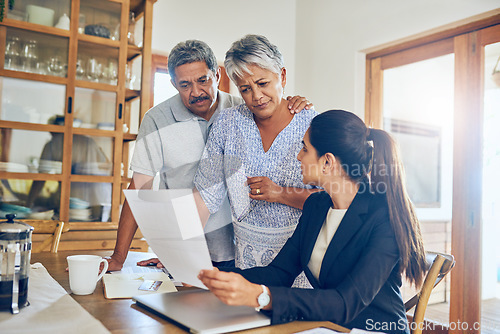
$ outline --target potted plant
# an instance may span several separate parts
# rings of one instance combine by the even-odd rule
[[[0,22],[2,22],[4,17],[5,9],[5,0],[0,0]],[[9,11],[10,10],[12,10],[14,6],[15,0],[8,0]]]

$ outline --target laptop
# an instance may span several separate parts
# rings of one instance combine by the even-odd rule
[[[270,325],[271,321],[270,318],[250,307],[244,306],[230,306],[223,303],[212,293],[208,290],[189,290],[176,292],[144,295],[137,296],[133,298],[137,305],[167,318],[190,331],[191,333],[210,334],[225,333]]]

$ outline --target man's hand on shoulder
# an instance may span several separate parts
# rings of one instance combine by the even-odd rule
[[[288,107],[290,111],[291,114],[299,113],[301,110],[306,109],[308,110],[314,107],[313,104],[304,97],[296,95],[292,97],[290,96],[287,97],[288,103]]]

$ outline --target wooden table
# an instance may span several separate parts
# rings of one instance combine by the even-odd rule
[[[145,310],[136,306],[134,302],[130,299],[117,299],[109,300],[104,298],[102,280],[101,280],[93,294],[84,296],[74,295],[70,295],[93,316],[97,319],[102,322],[105,327],[113,333],[132,333],[137,334],[146,333],[150,334],[159,333],[170,333],[174,334],[187,332],[169,321]],[[42,253],[32,254],[31,263],[40,262],[44,265],[52,277],[69,293],[71,293],[69,286],[69,277],[66,271],[67,265],[66,257],[70,255],[79,254],[93,254],[103,256],[108,256],[112,253],[108,251],[64,251],[56,254],[48,253]],[[268,334],[292,333],[322,326],[336,330],[340,332],[349,332],[349,330],[329,322],[313,322],[297,321],[295,322],[279,325],[263,327],[239,332],[237,333]],[[129,252],[129,259],[136,261],[143,260],[148,255],[138,252]]]

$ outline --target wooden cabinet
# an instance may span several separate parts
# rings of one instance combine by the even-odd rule
[[[20,219],[58,219],[69,223],[70,231],[64,235],[60,245],[60,250],[93,249],[113,249],[120,210],[123,199],[122,191],[130,182],[128,168],[131,144],[135,139],[140,120],[150,106],[151,64],[151,36],[153,0],[15,0],[13,8],[6,8],[6,15],[0,27],[0,216],[13,212]],[[129,23],[132,15],[135,21],[135,38],[129,38]],[[135,238],[132,248],[144,250],[147,246],[144,241]]]

